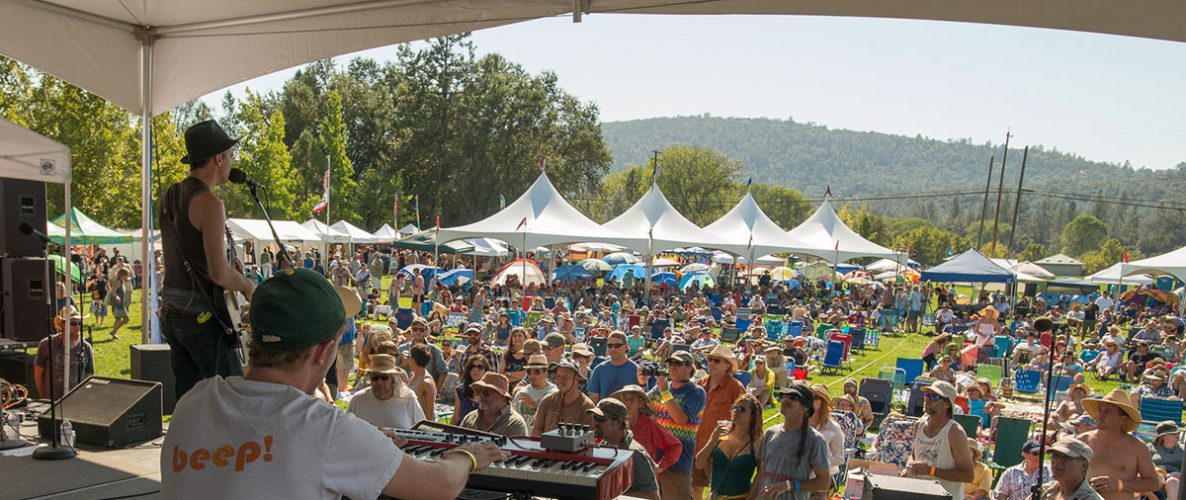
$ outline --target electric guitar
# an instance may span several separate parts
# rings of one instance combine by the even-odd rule
[[[244,326],[243,317],[243,311],[247,303],[244,295],[237,291],[224,289],[223,293],[228,317],[228,334],[236,336],[236,348],[241,364],[246,367],[247,361],[247,344],[251,337]],[[235,245],[229,227],[223,227],[226,235],[227,257],[230,266],[242,273],[244,268],[238,259]]]

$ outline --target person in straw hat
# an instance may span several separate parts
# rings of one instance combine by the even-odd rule
[[[730,419],[732,403],[741,395],[745,393],[745,388],[732,374],[738,370],[739,364],[732,350],[727,346],[718,344],[705,355],[708,374],[696,382],[705,392],[706,400],[700,419],[711,424],[699,426],[696,432],[695,451],[701,449],[710,439],[716,427],[710,423]],[[702,469],[694,469],[692,476],[693,498],[703,498],[703,489],[710,483],[709,471]]]
[[[510,406],[512,397],[509,391],[509,382],[506,376],[499,373],[487,371],[481,380],[474,382],[472,386],[478,401],[478,409],[471,412],[462,419],[460,426],[466,428],[508,436],[521,436],[527,434],[527,426],[522,416]]]
[[[320,273],[304,269],[286,269],[258,286],[252,302],[249,368],[244,377],[212,377],[199,382],[179,400],[161,450],[161,496],[165,498],[244,498],[260,496],[262,486],[271,498],[376,498],[381,494],[410,498],[457,496],[466,485],[470,473],[509,457],[492,443],[468,443],[452,449],[430,463],[405,455],[391,438],[372,425],[312,397],[336,358],[336,348],[346,326],[345,318],[351,316],[331,284]]]
[[[69,385],[66,389],[75,387],[88,377],[94,374],[94,353],[91,344],[84,339],[81,332],[84,318],[73,305],[65,305],[53,319],[55,329],[61,332],[40,340],[34,363],[34,378],[36,388],[41,395],[48,398],[50,387],[49,367],[52,361],[54,377],[53,382],[56,394],[59,398],[67,392],[63,388],[65,343],[62,334],[69,331],[70,355]],[[50,359],[50,342],[53,342],[53,360]]]
[[[1050,460],[1051,475],[1053,480],[1043,485],[1040,498],[1044,500],[1102,500],[1102,496],[1094,490],[1087,479],[1090,462],[1095,454],[1088,445],[1076,438],[1062,438],[1057,441],[1047,450]]]
[[[810,424],[824,439],[828,447],[829,472],[834,475],[840,473],[840,466],[846,462],[843,428],[831,416],[833,404],[827,387],[821,384],[812,384],[810,388],[815,396],[813,402],[814,412],[810,419]]]
[[[370,357],[371,364],[366,371],[369,386],[354,395],[347,406],[347,411],[378,427],[407,429],[426,417],[415,394],[401,381],[394,357],[386,354],[375,354]]]
[[[1145,371],[1142,377],[1142,381],[1135,391],[1135,395],[1139,397],[1147,397],[1168,398],[1173,396],[1173,392],[1167,383],[1168,373],[1164,367],[1155,367]]]
[[[599,401],[596,407],[586,410],[593,420],[592,427],[597,438],[611,448],[633,451],[633,466],[631,486],[625,493],[632,497],[656,500],[660,498],[659,487],[656,477],[655,466],[646,449],[634,439],[628,421],[629,410],[622,402],[612,397],[608,397]]]
[[[1092,394],[1093,390],[1088,386],[1081,383],[1071,385],[1068,389],[1069,400],[1061,402],[1056,412],[1058,418],[1062,421],[1068,421],[1084,413],[1083,400]]]
[[[1096,421],[1098,429],[1080,435],[1079,439],[1091,447],[1094,454],[1090,461],[1089,476],[1092,487],[1104,497],[1113,500],[1131,500],[1133,493],[1151,492],[1161,488],[1161,480],[1157,475],[1148,447],[1131,433],[1141,425],[1141,415],[1126,391],[1116,388],[1102,398],[1085,399],[1083,403],[1085,411]]]
[[[558,390],[556,386],[547,379],[548,362],[546,358],[542,353],[531,354],[525,368],[526,374],[526,384],[521,385],[516,389],[514,398],[516,411],[520,413],[529,428],[532,426],[539,403],[548,395]]]
[[[910,476],[935,478],[955,498],[963,498],[963,484],[974,479],[974,471],[971,452],[968,446],[966,433],[953,418],[957,390],[951,383],[936,381],[922,388],[924,395],[923,417],[915,425],[915,434],[905,472]]]

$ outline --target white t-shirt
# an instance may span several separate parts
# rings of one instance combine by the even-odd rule
[[[394,396],[384,401],[378,400],[374,395],[371,387],[367,387],[352,397],[347,407],[347,412],[355,415],[359,418],[376,426],[400,429],[410,429],[412,425],[425,418],[422,407],[415,395],[408,397],[398,397]]]
[[[1108,297],[1101,296],[1095,300],[1095,304],[1099,307],[1100,311],[1107,310],[1111,309],[1115,304],[1114,300]]]
[[[336,499],[343,495],[353,498],[376,498],[401,464],[404,454],[373,425],[287,385],[247,380],[240,377],[214,377],[200,382],[179,401],[161,450],[161,493],[164,498],[273,498],[284,499],[307,498]]]

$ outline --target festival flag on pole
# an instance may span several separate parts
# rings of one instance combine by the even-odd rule
[[[320,201],[313,209],[313,213],[318,213],[326,209],[329,205],[330,191],[330,175],[331,177],[330,169],[327,162],[327,167],[323,176],[323,193]]]
[[[747,180],[746,186],[748,190],[751,186],[752,182],[752,177],[751,177],[747,179]]]
[[[437,215],[436,220],[435,231],[436,235],[439,235],[440,227],[440,219]]]
[[[421,227],[421,222],[419,205],[418,194],[415,194],[415,203],[416,221],[416,225],[418,229]]]
[[[516,231],[520,229],[525,227],[527,221],[525,216],[524,216],[518,225],[515,229]]]
[[[906,246],[906,254],[909,254],[910,252],[911,245],[908,243]]]
[[[1123,255],[1123,261],[1124,263],[1128,263],[1129,261],[1129,257],[1127,252],[1124,252]]]
[[[541,171],[546,170],[546,166],[545,162],[546,158],[545,156],[541,155],[539,159],[539,165],[541,169]]]
[[[398,192],[393,195],[393,218],[397,227],[398,225],[398,208],[399,194]]]
[[[839,243],[840,243],[838,239],[835,244],[834,250],[838,251]]]

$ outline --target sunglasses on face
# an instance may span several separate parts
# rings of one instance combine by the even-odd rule
[[[608,343],[606,344],[608,348],[620,348],[626,345],[627,344],[621,343]]]
[[[933,393],[925,393],[924,396],[928,401],[938,401],[942,399],[945,399],[941,395]]]
[[[386,374],[375,374],[368,377],[373,382],[385,382],[391,380],[391,376]]]
[[[747,406],[743,405],[732,405],[731,409],[736,412],[743,413],[748,412],[749,408]]]
[[[422,333],[427,331],[427,329],[422,327],[415,327],[417,328],[412,328],[412,331],[415,332]]]
[[[714,364],[719,363],[727,363],[724,359],[712,357],[710,359],[709,357],[709,362]]]

